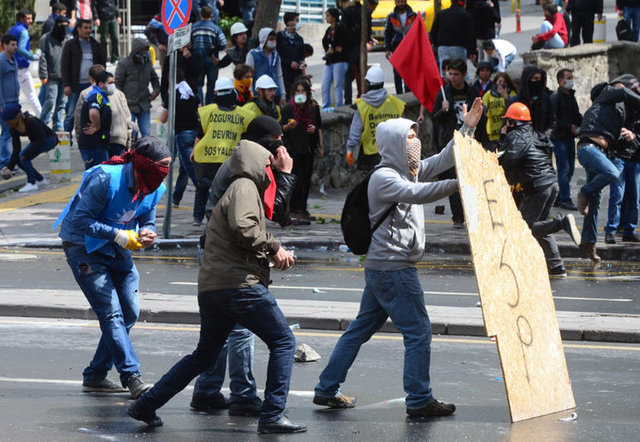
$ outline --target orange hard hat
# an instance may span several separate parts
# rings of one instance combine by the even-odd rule
[[[531,117],[529,109],[525,104],[518,102],[514,102],[516,103],[511,104],[502,118],[508,118],[513,120],[524,121],[531,121]]]

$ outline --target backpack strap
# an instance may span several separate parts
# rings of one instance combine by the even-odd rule
[[[397,207],[397,203],[393,203],[387,210],[378,220],[371,229],[372,235],[380,226],[396,208]]]

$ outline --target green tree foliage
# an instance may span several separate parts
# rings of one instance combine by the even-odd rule
[[[10,28],[14,25],[17,11],[25,7],[33,12],[35,0],[0,0],[0,30],[2,35],[8,32]]]

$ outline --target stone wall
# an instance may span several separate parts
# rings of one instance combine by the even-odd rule
[[[342,106],[331,112],[322,112],[322,118],[325,154],[323,159],[316,159],[314,166],[314,173],[312,177],[312,189],[318,189],[322,183],[325,188],[351,187],[362,180],[362,173],[358,171],[356,167],[348,167],[345,159],[346,149],[346,144],[352,119],[355,111],[351,106]],[[433,155],[432,140],[432,124],[430,118],[425,114],[425,120],[419,127],[418,134],[423,146],[423,156]],[[420,104],[413,94],[410,93],[398,96],[407,103],[404,117],[415,121],[418,117]]]
[[[629,42],[613,42],[611,43],[586,44],[570,48],[550,50],[540,50],[522,54],[524,65],[535,65],[547,71],[548,75],[547,86],[552,90],[557,89],[556,72],[564,67],[574,70],[576,96],[581,112],[585,112],[591,105],[590,92],[592,87],[598,83],[611,80],[624,73],[630,73],[640,77],[640,65],[637,61],[640,56],[640,44]]]

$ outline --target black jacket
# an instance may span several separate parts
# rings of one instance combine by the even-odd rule
[[[61,69],[63,85],[72,87],[75,91],[78,85],[80,76],[80,68],[83,55],[78,38],[76,37],[66,42],[63,47],[61,58]],[[101,46],[93,37],[89,37],[93,56],[93,64],[101,64],[106,66],[106,58]]]
[[[592,14],[602,14],[603,10],[603,0],[568,0],[566,11],[571,13],[576,12],[588,12]],[[626,0],[618,0],[618,4],[619,3]],[[636,0],[630,0],[633,1],[638,1]]]
[[[488,0],[475,0],[472,2],[468,2],[468,9],[472,13],[475,29],[476,39],[486,40],[495,38],[495,24],[501,22],[501,19],[499,5],[499,1],[497,0],[493,2],[493,6],[489,5]]]
[[[582,124],[582,115],[579,111],[579,108],[575,96],[575,90],[570,90],[568,94],[559,88],[550,97],[556,118],[556,124],[555,128],[552,132],[551,139],[569,140],[576,137],[571,131],[572,124],[578,127]]]
[[[283,76],[285,83],[291,83],[287,87],[289,90],[290,85],[297,76],[302,75],[302,69],[291,69],[291,63],[295,61],[299,63],[304,61],[304,40],[297,32],[293,34],[293,38],[290,39],[287,32],[283,30],[277,33],[277,51],[280,56]],[[290,92],[288,89],[286,92],[288,97]]]
[[[192,50],[190,58],[185,58],[182,53],[182,51],[177,51],[177,67],[182,69],[185,75],[185,79],[193,91],[197,91],[199,77],[205,73],[200,55],[196,52]],[[160,91],[162,102],[166,105],[168,105],[169,72],[170,62],[168,60],[163,65],[160,87]]]
[[[445,112],[442,107],[443,98],[442,91],[438,92],[435,101],[432,114],[433,122],[439,126],[439,136],[436,145],[438,151],[440,151],[446,146],[453,136],[454,130],[459,129],[462,125],[462,100],[466,101],[467,109],[470,109],[474,100],[478,95],[475,89],[466,83],[464,87],[461,91],[455,90],[450,84],[444,87],[446,99],[449,103],[449,109]],[[488,141],[486,130],[486,115],[483,114],[480,121],[476,127],[475,137],[481,144],[485,145]]]
[[[593,104],[585,113],[579,131],[579,137],[588,134],[595,134],[606,138],[610,145],[619,139],[622,127],[623,128],[629,112],[640,112],[640,96],[636,94],[627,88],[615,88],[604,83],[595,85],[591,93]]]
[[[121,14],[117,4],[117,0],[94,0],[93,2],[95,5],[97,13],[97,18],[104,22],[113,21],[122,15]]]
[[[11,127],[10,134],[12,138],[12,153],[9,162],[6,166],[11,170],[13,170],[20,160],[19,155],[22,150],[20,136],[27,136],[35,151],[40,148],[48,138],[56,136],[52,129],[46,125],[43,121],[25,111],[25,133],[21,133]]]
[[[436,47],[443,46],[454,46],[465,47],[468,55],[476,53],[476,34],[474,22],[471,14],[454,1],[451,7],[443,10],[436,15],[431,29],[430,36],[432,44]]]
[[[333,33],[331,26],[328,27],[322,40],[322,44],[325,51],[325,64],[329,65],[340,62],[348,62],[352,45],[351,44],[350,36],[346,28],[340,24],[335,25]],[[327,52],[330,47],[334,50],[331,54],[327,53]],[[335,47],[341,47],[342,49],[340,52],[336,51]]]
[[[509,105],[515,102],[520,102],[525,104],[529,108],[531,115],[533,127],[535,130],[544,134],[550,136],[555,127],[556,121],[554,110],[550,98],[550,94],[546,88],[546,82],[547,76],[545,71],[534,66],[525,66],[522,72],[520,93],[512,98]],[[529,88],[529,82],[532,76],[537,72],[541,73],[543,85],[545,85],[544,90],[538,97],[532,97]]]
[[[532,124],[523,124],[509,132],[499,140],[499,151],[505,152],[499,159],[499,163],[503,166],[507,179],[510,184],[520,183],[526,194],[534,193],[547,187],[552,184],[557,182],[557,176],[552,164],[551,155],[554,146],[547,137],[533,130]]]

